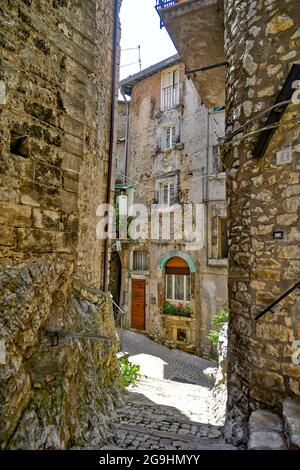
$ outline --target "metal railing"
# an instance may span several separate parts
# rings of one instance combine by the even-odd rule
[[[162,92],[161,103],[162,110],[166,110],[174,108],[175,106],[179,104],[179,83],[176,84],[162,89],[161,94]]]
[[[123,342],[122,339],[123,332],[124,318],[123,318],[125,313],[113,299],[112,298],[115,325],[118,332],[119,340],[119,350],[122,351]]]
[[[273,302],[258,314],[255,318],[255,320],[258,320],[263,316],[270,311],[275,307],[284,299],[297,289],[300,289],[300,282],[297,282],[295,285],[290,288],[279,297]]]
[[[158,13],[159,15],[159,10],[169,7],[178,3],[180,3],[180,0],[156,0],[156,4],[155,6],[156,10]],[[162,19],[160,17],[160,28],[163,28],[164,26]]]

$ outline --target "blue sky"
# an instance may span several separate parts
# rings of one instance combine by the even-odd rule
[[[176,53],[176,50],[164,27],[161,31],[159,17],[155,9],[155,0],[123,0],[121,10],[121,22],[122,28],[121,49],[132,48],[141,45],[141,51],[142,69],[147,67]],[[139,65],[135,64],[130,66],[123,66],[138,61],[138,50],[126,51],[121,52],[121,62],[120,77],[122,79],[139,71]]]

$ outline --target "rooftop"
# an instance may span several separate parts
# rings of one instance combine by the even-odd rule
[[[124,79],[120,83],[120,88],[125,94],[130,96],[133,86],[140,81],[150,76],[159,71],[172,66],[181,60],[179,54],[176,54],[147,68],[139,72]]]

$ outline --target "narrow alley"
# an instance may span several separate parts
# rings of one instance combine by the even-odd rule
[[[150,449],[181,450],[217,450],[234,449],[234,447],[226,444],[222,436],[222,426],[215,425],[213,418],[210,414],[211,386],[207,377],[203,372],[207,368],[216,367],[214,363],[186,353],[159,345],[145,336],[129,331],[123,331],[123,350],[129,353],[129,360],[134,363],[140,365],[141,377],[136,386],[130,386],[126,398],[126,405],[118,410],[119,424],[116,429],[115,434],[116,449],[137,449],[141,450]],[[113,448],[107,445],[106,449]]]
[[[300,0],[0,0],[0,445],[2,467],[23,467],[32,452],[32,467],[55,467],[55,458],[65,468],[99,468],[101,457],[122,456],[117,468],[135,468],[134,456],[198,454],[203,466],[218,461],[223,466],[248,455],[246,450],[300,450]],[[204,450],[221,451],[216,458]]]

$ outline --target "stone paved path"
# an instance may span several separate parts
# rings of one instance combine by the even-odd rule
[[[129,353],[131,361],[140,365],[142,377],[137,386],[128,388],[128,394],[125,400],[126,406],[118,410],[119,423],[115,431],[115,448],[122,449],[142,449],[197,450],[211,449],[215,450],[232,448],[224,443],[222,436],[222,428],[211,425],[208,409],[209,391],[209,385],[206,377],[203,373],[203,369],[214,366],[210,362],[192,355],[176,350],[171,350],[154,342],[142,335],[131,332],[125,331],[123,337],[123,350]]]

